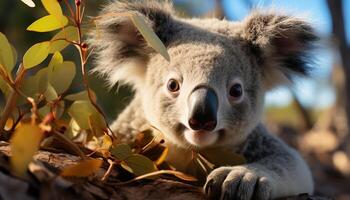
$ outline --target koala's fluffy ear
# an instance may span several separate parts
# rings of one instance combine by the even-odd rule
[[[243,24],[242,37],[249,42],[252,47],[253,51],[258,57],[258,63],[264,67],[263,71],[264,75],[264,82],[266,89],[271,88],[286,81],[293,79],[293,75],[307,75],[310,70],[309,65],[311,61],[310,56],[311,51],[315,43],[318,39],[317,35],[310,24],[303,20],[294,17],[272,13],[254,12],[244,20]]]
[[[141,0],[121,1],[117,0],[106,5],[96,20],[97,26],[96,30],[90,34],[89,42],[92,46],[96,55],[96,65],[93,71],[106,76],[111,86],[118,82],[122,84],[129,84],[135,88],[141,83],[145,74],[147,62],[149,58],[150,54],[154,53],[153,49],[149,47],[130,19],[130,18],[120,13],[130,13],[137,14],[144,17],[149,26],[153,28],[154,31],[162,41],[166,44],[171,31],[171,21],[172,5],[169,3],[160,3],[154,0]]]

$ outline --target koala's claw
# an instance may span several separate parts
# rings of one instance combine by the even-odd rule
[[[207,178],[207,181],[204,187],[204,192],[208,195],[209,199],[216,199],[229,200],[236,199],[241,200],[260,199],[264,200],[270,199],[272,190],[269,179],[267,177],[263,176],[256,171],[255,170],[251,170],[241,166],[236,167],[221,167],[211,172]]]

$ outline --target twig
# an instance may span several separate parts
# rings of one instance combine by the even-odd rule
[[[17,90],[12,90],[6,103],[3,113],[1,114],[0,125],[0,130],[3,134],[4,131],[4,128],[8,119],[16,105],[17,99],[19,95],[16,91]],[[23,67],[23,65],[21,64],[18,69],[15,81],[15,85],[17,89],[19,88],[21,84],[26,71]]]
[[[114,162],[108,159],[109,166],[106,172],[102,178],[101,181],[104,182],[108,179],[109,176],[112,171],[113,168],[115,164]]]
[[[86,159],[86,157],[84,153],[79,147],[63,134],[57,131],[53,130],[51,133],[61,141],[65,143],[71,147],[73,151],[75,151],[79,157],[83,158],[81,159]]]

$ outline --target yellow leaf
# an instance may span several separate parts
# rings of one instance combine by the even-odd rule
[[[14,57],[12,47],[8,41],[5,35],[0,32],[0,63],[4,68],[7,73],[10,75],[15,63],[14,61]]]
[[[50,68],[51,72],[53,67],[53,66],[59,64],[63,63],[63,57],[61,53],[57,51],[53,54],[53,55],[50,61],[48,68]]]
[[[37,20],[30,25],[27,29],[28,31],[43,32],[47,32],[56,30],[62,28],[68,24],[68,18],[62,15],[61,16],[51,15],[47,15]]]
[[[52,53],[56,52],[57,51],[61,51],[69,45],[70,43],[66,41],[66,40],[70,41],[77,41],[78,39],[78,30],[76,27],[72,26],[67,26],[69,27],[66,27],[59,32],[51,39],[51,43],[49,52]],[[62,39],[67,39],[65,40]]]
[[[49,72],[49,81],[54,88],[57,93],[60,94],[64,93],[69,87],[71,84],[75,76],[76,72],[76,67],[74,63],[69,61],[65,61],[62,63],[53,65],[52,69],[53,70]]]
[[[106,150],[110,149],[110,148],[112,145],[112,140],[110,136],[106,135],[104,135],[103,137],[102,135],[102,140],[101,149],[105,149]]]
[[[83,160],[78,163],[78,164],[71,166],[67,167],[62,171],[61,176],[67,176],[82,177],[86,177],[91,175],[97,171],[102,166],[103,162],[102,160],[98,159],[90,159],[88,160]]]
[[[59,0],[41,0],[42,3],[44,7],[47,11],[48,13],[52,15],[61,16],[62,14],[62,10],[60,5],[58,1]]]
[[[123,160],[132,155],[132,152],[130,147],[128,146],[130,145],[124,144],[119,144],[117,145],[110,150],[112,155],[115,157],[119,160]]]
[[[39,146],[43,136],[43,132],[38,125],[30,124],[23,124],[15,130],[14,134],[11,139],[10,143],[12,152],[11,160],[11,164],[16,175],[20,176],[24,176],[27,169],[28,165],[39,148]]]
[[[168,61],[170,61],[170,57],[168,53],[166,48],[162,42],[154,32],[147,24],[144,20],[143,18],[136,14],[133,14],[130,16],[133,23],[147,42],[153,49],[159,53]]]
[[[24,68],[28,69],[33,67],[39,64],[45,60],[47,58],[50,42],[42,42],[34,45],[28,49],[23,58],[23,62]]]
[[[130,172],[138,176],[152,172],[156,171],[157,169],[153,162],[151,160],[144,156],[139,154],[135,154],[133,155],[128,157],[124,160],[121,163],[123,168],[127,170],[131,170]]]
[[[31,7],[35,7],[35,5],[33,1],[31,0],[20,0],[28,6]]]

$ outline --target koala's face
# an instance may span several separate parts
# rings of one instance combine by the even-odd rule
[[[140,90],[144,105],[144,110],[149,121],[156,127],[162,131],[166,139],[185,146],[203,147],[240,143],[257,123],[262,109],[263,95],[261,76],[255,62],[243,50],[244,48],[240,42],[226,37],[210,33],[192,31],[192,36],[187,32],[186,37],[206,38],[207,43],[196,42],[182,43],[172,46],[168,50],[172,61],[168,62],[160,56],[155,56],[150,60],[144,84]],[[177,41],[182,40],[177,37]]]
[[[171,6],[167,3],[161,4],[154,1],[138,1],[128,3],[119,1],[107,5],[101,13],[109,18],[101,18],[97,23],[99,28],[97,33],[91,35],[91,43],[97,53],[97,64],[95,71],[105,75],[113,86],[117,81],[121,84],[125,83],[134,86],[136,98],[141,99],[144,115],[150,124],[161,130],[167,140],[181,146],[198,148],[240,144],[248,134],[258,123],[262,111],[263,97],[265,90],[291,78],[296,74],[304,75],[307,73],[308,55],[310,48],[317,37],[309,24],[297,18],[270,13],[253,13],[241,22],[232,22],[214,19],[180,19],[173,14]],[[112,14],[126,12],[137,14],[144,17],[167,48],[171,59],[170,63],[151,49],[134,26],[131,20],[124,15]]]

